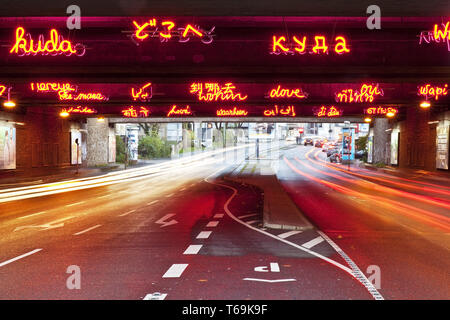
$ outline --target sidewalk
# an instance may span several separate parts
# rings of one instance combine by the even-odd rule
[[[314,228],[284,190],[278,180],[270,165],[270,161],[244,161],[241,165],[237,166],[232,172],[223,178],[226,180],[254,185],[263,190],[264,200],[263,225],[268,228],[292,230],[306,230]]]

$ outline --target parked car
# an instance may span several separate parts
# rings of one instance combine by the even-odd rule
[[[362,159],[366,153],[366,151],[364,150],[359,150],[355,152],[355,158],[358,159]]]
[[[314,142],[313,144],[313,139],[311,138],[305,138],[304,142],[304,146],[310,145],[313,146]]]

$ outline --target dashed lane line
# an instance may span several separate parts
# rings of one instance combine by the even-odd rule
[[[132,210],[131,210],[122,214],[118,215],[122,217],[127,215],[136,211],[136,209]]]
[[[224,214],[215,214],[213,217],[213,218],[218,219],[219,219],[223,218]]]
[[[97,228],[101,226],[101,224],[94,226],[79,232],[78,232],[72,235],[80,235],[92,230]]]
[[[196,238],[199,239],[205,239],[209,238],[210,234],[211,236],[212,231],[201,231],[197,236]]]
[[[183,254],[198,254],[198,253],[202,247],[204,245],[189,245],[189,247],[185,250]]]
[[[159,200],[155,200],[153,201],[152,201],[148,203],[147,204],[147,205],[151,205],[156,203],[160,201]]]
[[[0,267],[2,267],[13,262],[31,255],[38,252],[42,250],[42,248],[38,249],[36,249],[29,252],[16,257],[0,263]]]
[[[79,202],[78,202],[66,205],[66,207],[69,207],[85,203],[87,201],[81,201]]]
[[[208,227],[216,227],[219,223],[219,221],[211,221],[205,226]]]
[[[184,271],[187,268],[188,264],[173,264],[166,272],[162,277],[163,278],[177,278],[181,276],[181,275]]]
[[[42,212],[35,213],[33,214],[20,217],[16,218],[19,219],[24,219],[30,217],[39,215],[48,212],[46,211],[40,211]]]
[[[244,219],[250,217],[256,216],[257,215],[255,212],[254,214],[250,214],[239,216],[237,217],[240,219]]]

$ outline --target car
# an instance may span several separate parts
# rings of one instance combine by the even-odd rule
[[[295,141],[296,139],[296,137],[292,135],[288,135],[286,138],[286,141]]]
[[[322,147],[322,142],[319,140],[317,140],[314,145],[315,147],[320,148]]]
[[[314,142],[313,144],[313,139],[309,138],[305,138],[304,142],[304,146],[310,145],[313,146]]]
[[[333,163],[334,162],[338,163],[342,162],[342,155],[339,149],[338,151],[333,153],[328,157],[329,161]]]
[[[339,151],[338,148],[334,147],[330,148],[327,150],[327,157],[329,157],[333,154]]]
[[[366,151],[364,150],[359,150],[355,152],[355,159],[360,159],[364,158],[364,157],[366,153]]]

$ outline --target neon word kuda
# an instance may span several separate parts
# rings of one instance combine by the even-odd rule
[[[124,117],[130,118],[147,117],[150,115],[150,110],[146,107],[142,106],[136,107],[134,106],[130,106],[120,112],[124,115]]]
[[[433,99],[438,100],[440,96],[446,96],[448,93],[448,86],[446,83],[443,87],[435,86],[431,86],[430,84],[426,84],[419,87],[418,88],[418,95],[420,96],[424,96],[427,101],[430,98],[435,98]]]
[[[222,109],[224,108],[219,109],[216,111],[216,115],[220,117],[224,117],[233,116],[231,117],[238,116],[246,116],[248,115],[248,111],[244,109],[240,109],[236,107],[232,108],[234,109]]]
[[[243,101],[247,99],[247,95],[244,95],[240,93],[235,93],[236,86],[231,83],[227,83],[223,86],[221,86],[217,83],[192,83],[190,87],[190,93],[197,95],[199,101],[211,102],[220,100],[221,101]]]
[[[153,18],[142,24],[140,24],[136,21],[132,21],[135,28],[132,38],[142,41],[150,37],[158,37],[161,42],[166,42],[173,37],[178,39],[179,42],[188,42],[192,36],[200,39],[203,44],[210,44],[213,40],[215,27],[213,27],[209,30],[205,30],[197,26],[188,24],[184,27],[175,28],[175,22],[167,20],[161,22],[158,26],[158,22],[156,18]]]
[[[37,41],[34,41],[29,33],[25,33],[25,29],[22,27],[17,27],[15,34],[15,43],[10,50],[10,53],[14,53],[20,56],[29,55],[35,55],[39,54],[44,55],[50,55],[54,56],[59,55],[64,55],[69,56],[73,54],[77,56],[83,56],[86,49],[84,45],[80,43],[72,44],[70,40],[65,40],[63,36],[58,34],[58,32],[55,28],[50,30],[50,39],[45,42],[44,35],[40,34]]]
[[[341,90],[340,92],[335,93],[335,98],[336,102],[355,103],[369,102],[373,102],[376,96],[383,96],[384,94],[383,90],[379,88],[379,84],[371,85],[363,84],[359,90],[355,90],[350,88]]]
[[[303,92],[301,88],[291,89],[285,89],[281,88],[281,85],[278,85],[277,88],[272,89],[269,94],[270,98],[274,99],[281,98],[293,98],[302,99],[307,97],[308,95],[307,93]]]
[[[189,105],[183,108],[179,108],[178,106],[174,105],[173,105],[171,109],[167,114],[167,117],[175,116],[192,115],[192,112]]]
[[[305,36],[298,38],[297,36],[293,36],[289,42],[285,36],[278,36],[278,37],[274,35],[272,38],[272,49],[270,53],[278,55],[282,53],[285,54],[303,54],[307,53],[312,54],[329,54],[329,48],[325,36],[316,35],[314,38],[314,46],[312,46],[311,50],[307,51],[307,37]],[[350,49],[348,47],[346,38],[342,36],[336,36],[334,43],[334,52],[339,55],[349,53]]]
[[[266,117],[282,116],[286,116],[295,117],[296,115],[295,111],[295,107],[291,105],[284,107],[280,107],[277,105],[276,104],[273,108],[265,109],[263,113]]]

